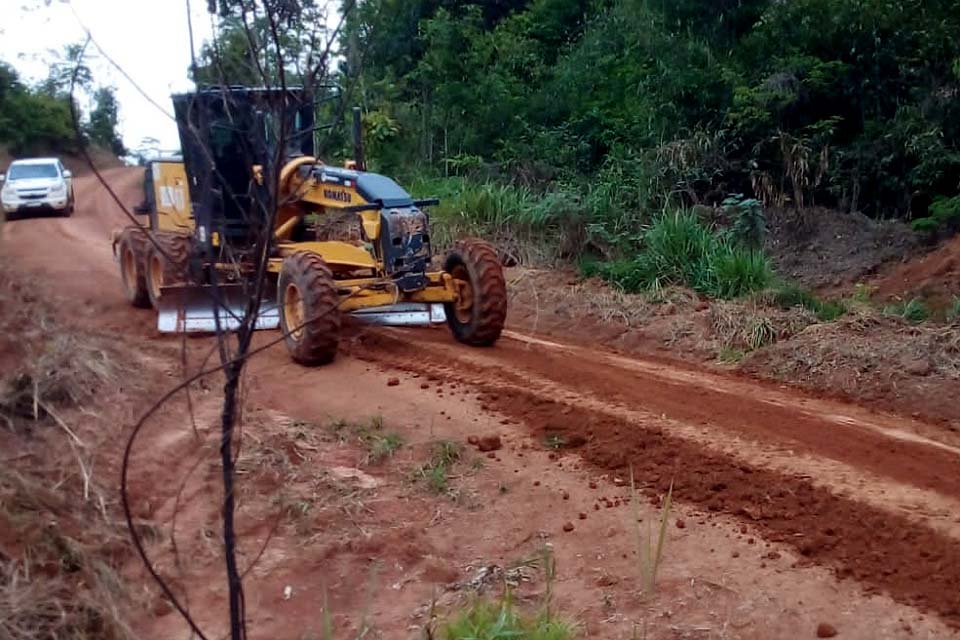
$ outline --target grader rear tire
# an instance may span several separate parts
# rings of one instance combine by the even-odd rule
[[[128,230],[122,235],[118,244],[117,253],[120,264],[121,275],[125,296],[132,306],[140,308],[147,308],[151,307],[146,281],[144,264],[146,236],[141,230]]]
[[[457,242],[454,248],[445,261],[444,270],[452,276],[458,289],[458,300],[444,305],[449,327],[458,341],[473,346],[491,346],[499,339],[505,323],[507,310],[507,297],[505,277],[496,251],[490,244],[478,239],[465,239]]]
[[[278,284],[278,305],[280,312],[280,324],[288,351],[296,362],[310,366],[326,364],[334,360],[338,349],[340,329],[339,295],[330,269],[319,255],[306,252],[299,252],[287,257],[282,264]]]
[[[146,284],[150,305],[159,310],[159,301],[162,287],[186,282],[188,273],[191,243],[191,237],[182,235],[158,232],[153,235],[156,244],[147,240],[146,258],[144,263]],[[157,245],[163,248],[162,252],[158,250]]]

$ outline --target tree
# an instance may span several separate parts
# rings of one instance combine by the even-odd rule
[[[87,135],[91,141],[111,150],[116,155],[121,156],[126,154],[126,150],[117,131],[119,120],[119,110],[114,91],[111,87],[101,87],[94,94],[94,107],[90,114],[89,122],[86,128]]]

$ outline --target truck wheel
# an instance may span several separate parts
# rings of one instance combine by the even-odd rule
[[[454,248],[445,261],[444,270],[452,276],[458,291],[457,301],[445,304],[447,321],[456,339],[460,342],[474,346],[489,346],[495,343],[500,336],[505,323],[507,308],[506,282],[496,250],[488,243],[475,239],[465,239],[457,242]]]
[[[286,345],[293,359],[299,363],[311,366],[329,363],[336,357],[339,340],[340,324],[339,297],[331,270],[319,255],[307,252],[298,252],[283,260],[278,283],[278,304],[280,315],[280,325],[284,335]]]
[[[147,240],[147,247],[145,265],[145,274],[150,304],[155,308],[159,310],[159,301],[162,287],[186,282],[189,264],[191,244],[191,238],[187,236],[162,232],[152,234],[156,244]],[[162,252],[158,250],[157,245],[163,248]]]
[[[122,235],[118,245],[118,254],[122,281],[126,298],[132,306],[142,308],[150,308],[150,299],[147,289],[144,265],[144,256],[146,237],[140,230],[127,231]]]

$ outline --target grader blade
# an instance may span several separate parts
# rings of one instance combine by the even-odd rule
[[[393,305],[354,310],[351,315],[364,322],[385,326],[424,326],[446,322],[444,305],[436,303],[398,303]]]
[[[223,331],[235,331],[240,326],[248,307],[249,296],[241,285],[209,286],[176,285],[162,288],[159,301],[158,318],[158,331],[165,333],[216,333],[218,326]],[[263,296],[254,326],[256,330],[279,328],[279,313],[274,296],[271,292]]]

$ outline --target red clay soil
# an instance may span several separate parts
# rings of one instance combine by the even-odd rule
[[[399,337],[367,334],[352,350],[355,355],[440,379],[451,379],[486,390],[482,403],[526,426],[539,438],[571,447],[587,462],[627,478],[631,466],[642,488],[657,497],[673,483],[675,498],[712,512],[732,515],[764,530],[766,538],[792,545],[808,561],[831,567],[839,577],[854,577],[870,590],[886,592],[899,601],[935,612],[954,627],[960,625],[960,547],[953,539],[910,519],[815,486],[809,478],[782,474],[728,456],[667,433],[655,419],[639,426],[577,403],[576,393],[613,407],[640,403],[651,414],[702,424],[793,451],[832,458],[897,481],[960,498],[957,454],[923,444],[898,441],[857,429],[844,429],[800,408],[805,402],[797,395],[795,405],[778,405],[712,388],[713,381],[705,374],[702,385],[680,384],[648,374],[613,369],[607,364],[505,341],[492,350],[450,361],[450,351],[430,348],[445,340],[419,332],[416,344]],[[574,391],[567,399],[534,390],[541,379],[562,383],[559,388]]]
[[[960,501],[959,457],[949,438],[933,443],[934,426],[814,397],[784,388],[652,359],[626,359],[597,346],[572,347],[506,337],[492,349],[470,349],[455,344],[445,330],[368,330],[345,335],[334,372],[363,368],[352,355],[391,369],[382,386],[400,370],[427,376],[427,388],[412,387],[412,393],[451,398],[450,382],[456,382],[461,396],[471,389],[481,390],[481,411],[516,423],[535,440],[560,448],[554,455],[579,459],[594,470],[628,477],[631,466],[641,490],[659,496],[672,483],[676,500],[711,514],[731,516],[770,540],[792,546],[806,563],[821,565],[900,602],[935,613],[952,626],[960,626],[960,532],[932,526],[933,517],[914,510],[909,517],[896,506],[867,500],[832,478],[776,470],[764,456],[737,455],[753,447],[794,458],[835,463],[849,469],[866,484],[876,477],[902,494],[934,493],[946,501]],[[69,296],[74,320],[106,332],[133,336],[132,348],[179,353],[180,340],[156,335],[153,314],[131,310],[124,302],[108,246],[109,230],[125,221],[102,188],[84,190],[76,219],[19,222],[4,229],[6,248],[41,280]],[[281,349],[264,354],[251,373],[250,388],[276,407],[294,406],[315,395],[318,372],[293,366]],[[155,431],[152,443],[172,453],[158,459],[147,446],[133,493],[152,496],[141,516],[157,512],[157,493],[168,499],[177,491],[170,467],[187,464],[194,444],[188,435],[170,445],[175,432]],[[336,390],[352,405],[370,402],[369,381],[345,377]],[[138,200],[139,169],[111,171],[128,204]],[[36,252],[51,233],[63,235],[57,252]],[[702,430],[702,440],[670,431],[678,425]],[[190,341],[191,356],[209,347],[209,341]],[[709,439],[732,442],[730,450],[714,448]],[[185,422],[173,406],[167,422]],[[259,345],[277,336],[265,331],[257,337]],[[374,556],[383,550],[374,543],[364,552]],[[630,489],[618,483],[621,504]],[[179,373],[177,360],[171,360],[169,376]],[[622,417],[628,411],[644,417],[633,421]],[[404,388],[403,384],[389,387],[390,394]]]
[[[960,627],[960,547],[954,539],[936,533],[904,518],[836,495],[800,477],[791,477],[735,462],[674,437],[657,428],[643,429],[566,404],[519,392],[497,390],[480,398],[499,411],[524,423],[542,438],[573,444],[577,454],[600,469],[618,472],[621,477],[628,478],[632,470],[639,489],[658,500],[672,485],[674,499],[700,506],[710,512],[729,514],[742,519],[763,532],[765,539],[791,545],[810,562],[832,566],[840,578],[855,578],[867,587],[888,593],[897,600],[940,614],[952,627]]]
[[[897,298],[907,299],[915,297],[929,298],[936,304],[948,304],[953,296],[960,296],[960,235],[949,241],[934,251],[905,263],[898,265],[872,283],[877,289],[877,294],[886,299]]]

